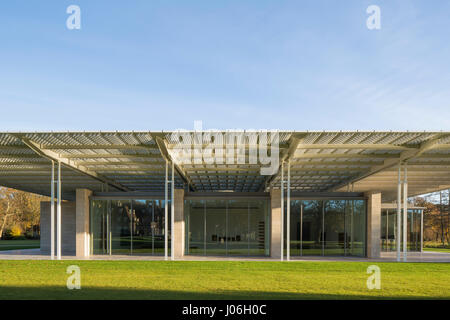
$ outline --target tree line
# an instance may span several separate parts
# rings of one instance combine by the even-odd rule
[[[48,200],[48,198],[38,195],[9,188],[0,187],[0,239],[10,239],[14,238],[18,239],[23,238],[39,238],[40,213],[40,202],[43,200]]]

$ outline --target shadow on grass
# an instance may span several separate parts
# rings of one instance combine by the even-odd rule
[[[385,296],[378,294],[357,295],[327,294],[296,293],[284,292],[270,292],[266,291],[262,292],[233,290],[209,292],[180,291],[170,290],[117,288],[96,288],[88,287],[77,290],[70,290],[65,287],[59,286],[25,287],[2,286],[0,289],[0,300],[344,300],[364,300],[381,299],[385,300],[418,299],[450,299],[443,297],[405,296]]]

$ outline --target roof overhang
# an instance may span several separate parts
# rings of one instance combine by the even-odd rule
[[[192,137],[192,141],[181,142],[174,138],[176,132],[132,132],[0,132],[0,185],[49,196],[50,190],[51,161],[59,162],[63,165],[62,174],[63,197],[71,198],[76,188],[88,188],[96,192],[116,191],[139,192],[163,192],[166,161],[173,161],[176,172],[176,187],[198,192],[230,191],[235,192],[261,192],[280,187],[281,176],[279,170],[269,175],[262,175],[260,170],[268,165],[248,161],[262,147],[271,148],[275,143],[270,139],[262,144],[255,131],[235,131],[245,136],[244,140],[230,143],[226,141],[222,142],[223,147],[235,153],[235,162],[212,163],[193,147],[188,159],[179,157],[179,149],[189,144],[194,145],[196,137],[201,136],[196,146],[205,151],[212,142],[209,132],[186,132],[185,137]],[[408,169],[409,196],[450,188],[450,132],[311,132],[277,131],[277,149],[280,161],[278,169],[283,161],[290,164],[292,191],[304,193],[331,192],[359,192],[382,191],[384,201],[395,200],[397,187],[397,170],[400,163],[406,164]],[[233,134],[234,131],[223,131],[218,134]]]

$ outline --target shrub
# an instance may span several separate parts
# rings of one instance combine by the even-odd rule
[[[5,229],[3,233],[2,239],[7,240],[12,240],[13,238],[11,231],[11,229]]]
[[[449,248],[450,250],[450,244],[444,245],[443,247],[442,242],[430,241],[424,241],[424,247],[427,248]]]
[[[13,226],[11,229],[11,236],[14,238],[20,237],[22,235],[22,231],[20,227],[17,226]]]

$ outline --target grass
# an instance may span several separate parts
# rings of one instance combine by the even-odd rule
[[[381,268],[381,290],[368,290],[366,286],[368,275],[366,271],[368,266],[375,263],[364,262],[298,262],[284,263],[269,261],[256,262],[216,261],[178,261],[172,262],[158,261],[13,261],[0,260],[0,300],[9,299],[203,299],[421,299],[425,298],[442,299],[450,299],[450,264],[440,263],[376,263]],[[67,290],[66,285],[67,277],[66,268],[70,265],[79,265],[81,272],[81,290]]]
[[[441,252],[450,253],[450,248],[436,248],[426,247],[422,249],[425,251]]]
[[[0,240],[0,251],[10,250],[27,249],[40,248],[40,240]]]
[[[441,242],[433,241],[424,241],[424,246],[423,250],[425,251],[429,251],[440,252],[450,253],[450,246],[448,243],[445,245],[444,246]]]

